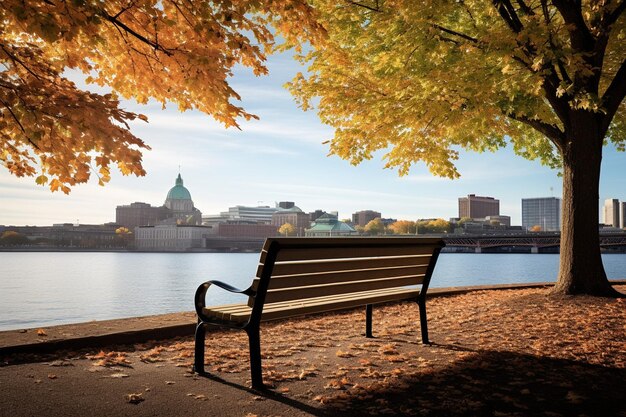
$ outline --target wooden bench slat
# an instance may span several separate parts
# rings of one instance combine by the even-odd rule
[[[326,295],[337,294],[342,294],[354,292],[359,292],[384,288],[400,287],[404,286],[415,285],[419,283],[418,279],[424,278],[423,277],[407,276],[370,280],[363,280],[344,283],[337,283],[321,285],[305,286],[290,288],[272,290],[268,290],[266,295],[265,302],[268,303],[306,298],[318,297]]]
[[[355,293],[326,295],[319,297],[297,300],[290,300],[271,303],[264,303],[264,311],[274,308],[280,308],[304,302],[308,300],[315,300],[312,302],[316,302],[320,300],[327,300],[331,301],[335,299],[339,299],[347,297],[353,294],[357,294],[354,296],[359,296],[364,293],[370,293],[377,292],[375,293],[392,292],[405,291],[408,287],[397,287],[393,288],[386,288]],[[213,313],[220,312],[229,313],[241,310],[249,311],[251,307],[243,303],[235,303],[226,305],[205,307],[203,311]],[[408,288],[409,290],[420,291],[416,288]]]
[[[402,287],[400,288],[387,288],[376,290],[361,292],[342,294],[337,294],[326,296],[305,299],[285,301],[273,303],[265,303],[263,311],[263,316],[272,311],[277,310],[283,310],[308,305],[322,305],[329,304],[350,299],[362,299],[367,296],[371,297],[379,295],[381,296],[395,294],[410,294],[416,296],[419,294],[419,289]],[[218,308],[213,306],[204,308],[203,312],[209,316],[227,320],[233,315],[241,317],[249,316],[251,312],[252,308],[246,304],[239,303],[235,304],[225,305]]]
[[[384,247],[395,248],[403,246],[426,247],[437,248],[442,247],[442,240],[438,238],[410,237],[371,237],[367,238],[363,237],[332,237],[330,238],[269,238],[265,241],[260,258],[260,263],[264,264],[269,252],[274,246],[280,252],[291,249],[297,249],[314,250],[318,248],[325,248],[333,250],[338,249],[353,248]]]
[[[349,259],[388,256],[408,255],[431,254],[435,246],[418,246],[412,245],[392,246],[382,245],[379,247],[329,247],[313,248],[309,249],[305,248],[281,249],[277,254],[277,262],[285,261],[327,259]]]
[[[333,259],[306,261],[299,261],[277,262],[274,266],[272,273],[275,276],[336,271],[344,271],[368,268],[380,268],[413,265],[428,265],[431,257],[431,253],[426,254],[401,256],[377,257],[351,259]],[[263,268],[260,264],[256,276],[260,278],[260,272]]]
[[[415,298],[419,294],[419,290],[406,288],[393,291],[376,291],[344,294],[344,296],[332,300],[318,299],[313,299],[301,300],[300,305],[291,305],[275,306],[263,311],[262,321],[266,321],[309,314],[344,309],[363,305],[367,303],[374,304],[392,301]],[[229,319],[238,322],[244,322],[248,319],[250,312],[242,311],[230,313]]]
[[[305,286],[329,284],[339,282],[346,282],[364,280],[370,280],[413,275],[417,277],[422,276],[426,273],[427,265],[416,265],[412,266],[368,269],[305,274],[278,276],[273,276],[270,282],[270,290],[285,288],[292,288]],[[252,288],[256,290],[260,282],[259,277],[253,280]],[[422,283],[420,279],[416,277],[416,284]]]

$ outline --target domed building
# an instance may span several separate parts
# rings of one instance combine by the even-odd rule
[[[200,211],[194,207],[190,192],[183,184],[183,179],[179,173],[174,186],[168,192],[165,202],[162,206],[153,206],[149,204],[141,202],[136,202],[129,205],[116,206],[116,224],[126,227],[132,230],[136,227],[143,226],[170,225],[200,225],[202,222],[202,215]]]
[[[190,192],[188,190],[183,184],[183,180],[179,172],[179,174],[175,182],[175,186],[170,189],[167,195],[164,205],[166,208],[170,210],[170,217],[169,221],[177,224],[200,225],[202,222],[202,216],[200,211],[194,207]]]
[[[341,221],[339,221],[336,215],[326,213],[315,220],[310,229],[306,229],[305,234],[307,236],[316,237],[325,236],[323,237],[332,236],[343,236],[358,235],[357,231],[349,225]]]

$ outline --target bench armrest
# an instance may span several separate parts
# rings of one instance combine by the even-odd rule
[[[239,289],[228,284],[220,281],[215,280],[211,280],[204,283],[200,285],[196,291],[195,296],[195,306],[196,312],[199,318],[203,321],[208,321],[208,318],[203,314],[203,310],[206,306],[206,294],[210,286],[214,285],[227,291],[233,293],[244,294],[242,295],[252,296],[256,295],[256,291],[254,291],[251,287],[244,290]]]

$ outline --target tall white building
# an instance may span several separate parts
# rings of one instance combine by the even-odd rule
[[[560,231],[561,227],[561,199],[554,197],[548,197],[544,198],[532,198],[522,199],[522,226],[526,231],[538,225],[542,231]]]
[[[196,248],[205,248],[205,239],[215,233],[210,226],[180,225],[173,224],[169,225],[143,226],[135,228],[135,242],[138,250],[157,251],[187,251]]]
[[[606,199],[604,204],[603,213],[603,224],[618,228],[620,227],[620,205],[618,199]]]
[[[272,224],[272,215],[280,210],[280,207],[260,206],[255,207],[238,205],[237,206],[228,208],[228,211],[222,212],[218,215],[204,215],[202,218],[204,224],[208,225],[212,224],[237,221],[242,222],[249,222],[267,224]]]

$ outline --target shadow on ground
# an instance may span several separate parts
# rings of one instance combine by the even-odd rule
[[[367,415],[472,416],[626,416],[626,403],[624,399],[624,383],[626,379],[626,369],[616,369],[565,360],[523,355],[507,352],[483,351],[441,369],[434,370],[430,373],[395,379],[386,384],[377,383],[366,387],[357,386],[321,399],[324,404],[319,415],[363,416]],[[460,349],[453,346],[437,345],[445,349]]]

